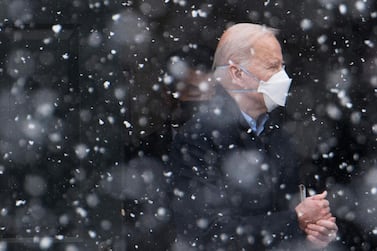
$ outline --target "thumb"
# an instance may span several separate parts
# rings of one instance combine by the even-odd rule
[[[321,194],[317,194],[311,197],[313,200],[320,200],[325,199],[327,195],[327,191],[322,192]]]

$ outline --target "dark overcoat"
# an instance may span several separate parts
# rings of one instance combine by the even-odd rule
[[[283,130],[273,121],[269,121],[263,134],[258,136],[252,132],[235,101],[222,87],[217,86],[216,95],[208,105],[201,107],[199,112],[180,129],[171,146],[169,174],[172,196],[171,206],[177,231],[177,245],[182,247],[181,250],[253,250],[284,249],[291,250],[302,242],[304,236],[299,228],[296,214],[294,208],[298,202],[298,168],[289,148],[289,138],[283,135]]]

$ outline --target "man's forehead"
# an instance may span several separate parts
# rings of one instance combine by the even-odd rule
[[[268,50],[262,49],[260,50],[250,49],[250,60],[256,60],[254,59],[261,60],[262,60],[267,63],[272,64],[282,63],[283,62],[283,58],[281,53],[274,53]]]
[[[283,61],[282,56],[281,48],[279,42],[273,37],[265,37],[265,39],[259,40],[254,42],[254,44],[249,48],[251,58],[255,57],[260,59],[267,60],[272,63],[280,62]]]
[[[281,58],[265,58],[265,60],[268,65],[274,66],[278,66],[282,64],[283,64],[284,60]]]

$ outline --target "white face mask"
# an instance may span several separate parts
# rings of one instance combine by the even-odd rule
[[[241,70],[250,76],[256,79],[259,83],[258,89],[229,89],[227,91],[240,93],[253,92],[263,93],[264,102],[269,113],[274,109],[279,106],[285,106],[288,93],[292,80],[287,74],[284,69],[283,69],[271,76],[270,80],[264,81],[260,80],[253,74],[243,67],[239,66]]]

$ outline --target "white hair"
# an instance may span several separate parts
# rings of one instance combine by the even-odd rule
[[[229,64],[229,60],[237,64],[242,64],[247,62],[251,57],[254,52],[253,47],[256,40],[263,35],[269,34],[274,36],[277,34],[277,30],[272,28],[267,27],[263,25],[254,24],[250,23],[239,23],[232,26],[225,31],[221,37],[215,52],[213,64],[214,76],[220,83],[222,79],[227,78],[227,71],[224,71],[224,67],[220,66],[225,66]]]

